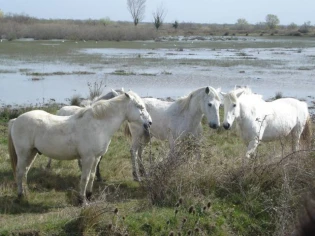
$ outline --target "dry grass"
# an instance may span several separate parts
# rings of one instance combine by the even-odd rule
[[[132,40],[146,40],[155,39],[160,36],[178,35],[193,36],[191,35],[204,36],[212,35],[219,36],[252,35],[271,35],[286,35],[293,36],[314,35],[314,27],[310,25],[307,31],[302,31],[302,27],[293,29],[289,26],[282,25],[273,30],[268,29],[265,25],[261,24],[251,25],[247,25],[241,28],[236,24],[203,24],[180,22],[175,30],[172,23],[164,23],[157,31],[154,27],[154,23],[141,23],[135,27],[132,22],[113,22],[109,21],[104,23],[104,20],[52,20],[38,19],[21,15],[14,15],[5,17],[0,19],[1,25],[0,34],[4,38],[10,40],[21,38],[31,38],[44,40],[49,39],[89,40],[111,40],[115,41]]]

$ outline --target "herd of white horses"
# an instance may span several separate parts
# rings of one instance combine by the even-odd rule
[[[220,126],[219,108],[222,103],[224,107],[224,118],[223,125],[224,129],[230,129],[235,120],[238,125],[241,136],[248,144],[246,157],[252,157],[260,141],[274,140],[285,136],[292,135],[293,145],[293,152],[298,150],[301,137],[310,138],[311,121],[306,103],[293,98],[283,98],[270,102],[264,101],[261,95],[254,94],[249,88],[240,88],[224,93],[212,87],[208,86],[193,91],[186,96],[171,102],[153,98],[141,98],[133,91],[113,90],[108,94],[93,100],[90,104],[84,107],[72,106],[66,106],[62,108],[54,115],[41,110],[35,110],[27,112],[9,121],[8,139],[10,159],[17,184],[19,197],[23,196],[23,181],[37,154],[42,154],[53,159],[62,160],[68,160],[79,159],[82,167],[79,197],[84,205],[91,196],[95,174],[99,175],[98,165],[101,158],[107,151],[112,137],[122,124],[127,121],[132,140],[130,151],[132,160],[133,179],[140,182],[144,169],[141,159],[144,146],[148,143],[151,137],[168,141],[171,149],[175,143],[176,139],[184,137],[189,134],[199,138],[202,133],[201,118],[206,117],[209,127],[215,129]]]

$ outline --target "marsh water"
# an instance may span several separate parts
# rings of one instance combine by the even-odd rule
[[[267,38],[231,37],[205,38],[201,40],[182,37],[166,38],[157,42],[152,41],[118,42],[48,41],[22,40],[18,41],[5,41],[0,44],[0,100],[3,105],[41,104],[52,101],[68,104],[71,97],[75,95],[87,97],[89,93],[87,83],[102,82],[105,86],[103,93],[107,92],[112,88],[119,88],[130,89],[136,92],[141,96],[148,96],[164,98],[169,97],[176,99],[187,94],[194,89],[209,85],[227,91],[237,86],[250,86],[254,92],[263,94],[265,99],[273,97],[277,92],[285,96],[307,100],[311,108],[315,95],[315,40],[311,38],[279,38],[271,37]]]

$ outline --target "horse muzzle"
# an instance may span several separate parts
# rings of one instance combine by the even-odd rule
[[[230,124],[228,123],[223,123],[223,127],[227,130],[231,128]]]
[[[147,132],[152,124],[151,120],[150,122],[143,124],[144,129],[145,129]]]
[[[211,123],[210,121],[209,126],[209,127],[213,129],[217,129],[219,126],[219,125],[215,123]]]

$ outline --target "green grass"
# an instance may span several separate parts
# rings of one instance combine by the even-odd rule
[[[75,204],[73,197],[78,189],[80,171],[76,161],[53,161],[51,171],[45,169],[47,159],[44,155],[38,156],[29,172],[27,198],[21,202],[16,202],[16,189],[7,152],[7,123],[10,112],[6,111],[1,117],[0,128],[0,179],[0,235],[23,234],[35,235],[36,233],[50,235],[84,235],[114,235],[118,233],[132,235],[168,235],[172,232],[187,235],[190,230],[195,235],[273,235],[279,232],[279,225],[285,226],[289,233],[294,227],[294,218],[299,205],[299,200],[311,185],[315,174],[313,166],[315,159],[307,155],[294,157],[279,163],[284,156],[277,157],[285,148],[285,154],[290,152],[279,142],[262,144],[258,149],[258,158],[250,161],[244,159],[245,146],[235,131],[211,130],[204,123],[204,137],[200,144],[202,158],[198,161],[190,160],[170,169],[169,179],[163,179],[159,184],[167,194],[163,200],[151,201],[146,183],[140,184],[132,180],[129,142],[123,133],[123,126],[114,136],[109,149],[101,162],[101,173],[104,181],[95,183],[93,201],[90,206],[83,208]],[[153,141],[150,151],[149,146],[144,151],[145,165],[150,168],[148,155],[152,154],[153,161],[167,153],[167,142]],[[283,221],[279,221],[286,207],[292,210]],[[45,109],[53,113],[57,110],[54,106]],[[196,155],[185,151],[180,155]],[[114,213],[117,208],[118,213]]]

